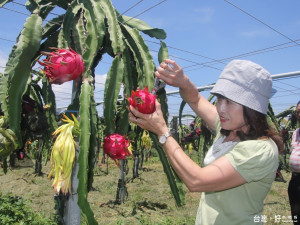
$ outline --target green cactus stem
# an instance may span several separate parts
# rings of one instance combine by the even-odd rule
[[[142,90],[145,86],[148,86],[148,89],[151,90],[153,89],[154,76],[153,75],[155,70],[155,66],[151,55],[148,47],[145,43],[142,37],[137,29],[131,29],[130,27],[123,25],[123,31],[126,38],[131,48],[135,54],[134,53],[135,59],[135,61],[139,63],[138,64],[142,70],[142,74],[139,74],[138,81],[139,86]]]
[[[40,45],[42,30],[42,18],[37,14],[33,14],[27,18],[26,22],[22,31],[18,39],[18,42],[16,47],[11,54],[5,70],[4,75],[9,77],[8,82],[9,80],[8,92],[7,90],[8,95],[7,108],[7,112],[4,105],[4,110],[9,119],[9,124],[10,128],[17,134],[18,140],[19,145],[22,145],[22,140],[20,131],[21,111],[21,105],[23,94],[27,91],[28,81],[31,77],[31,61],[34,56]]]
[[[116,129],[115,125],[116,117],[115,118],[116,110],[116,105],[118,97],[120,91],[120,87],[122,82],[124,69],[124,64],[122,59],[120,56],[116,56],[113,61],[110,69],[107,75],[105,86],[104,101],[104,113],[103,111],[106,127],[106,133],[109,134],[114,133]]]
[[[98,224],[94,217],[94,214],[87,200],[87,196],[88,192],[87,188],[88,176],[88,172],[87,168],[89,167],[88,162],[90,147],[91,126],[90,121],[91,117],[90,116],[91,89],[91,87],[87,79],[84,79],[81,86],[80,105],[79,116],[80,114],[80,136],[79,140],[80,150],[78,158],[79,168],[77,177],[78,175],[79,182],[77,191],[78,193],[78,204],[81,210],[82,216],[84,223],[91,224]]]
[[[111,44],[114,54],[117,55],[123,52],[125,48],[125,46],[122,39],[123,35],[121,31],[120,27],[117,20],[117,15],[115,10],[110,0],[101,0],[100,3],[102,7],[105,14],[107,20],[109,36],[111,41]]]

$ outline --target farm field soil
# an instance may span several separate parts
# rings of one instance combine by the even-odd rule
[[[186,205],[182,207],[177,208],[174,200],[171,194],[169,186],[161,164],[157,158],[153,158],[144,164],[143,169],[139,171],[139,177],[132,180],[132,160],[129,160],[129,173],[126,175],[128,196],[123,204],[115,204],[117,185],[120,174],[119,168],[110,160],[108,164],[98,166],[95,171],[93,190],[89,192],[88,199],[97,220],[99,224],[111,225],[120,224],[166,224],[171,225],[194,224],[197,209],[199,203],[200,193],[189,193],[185,187],[186,195]],[[54,193],[51,187],[52,181],[46,177],[50,171],[50,163],[43,167],[43,176],[36,176],[34,173],[34,161],[27,158],[21,161],[16,160],[16,167],[8,169],[7,175],[0,171],[0,191],[3,193],[11,193],[29,200],[34,211],[42,213],[47,217],[55,214],[54,205]],[[262,214],[267,225],[279,224],[292,225],[289,221],[290,211],[287,190],[290,173],[282,171],[286,183],[274,181],[272,188],[265,201],[264,210]]]

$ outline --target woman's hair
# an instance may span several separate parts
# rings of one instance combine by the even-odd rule
[[[274,129],[269,126],[267,119],[267,115],[265,115],[261,113],[242,105],[243,109],[244,118],[246,122],[249,126],[250,127],[248,133],[245,133],[241,131],[237,131],[237,135],[240,139],[241,141],[250,140],[262,139],[267,137],[272,139],[276,144],[278,148],[279,152],[282,152],[284,148],[283,142],[281,137]],[[230,130],[226,130],[222,128],[221,133],[226,136],[228,136],[230,132]]]

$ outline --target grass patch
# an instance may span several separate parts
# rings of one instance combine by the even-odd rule
[[[22,198],[17,196],[15,196],[9,193],[5,194],[0,193],[0,218],[1,224],[12,225],[16,224],[33,225],[37,225],[41,224],[46,225],[53,225],[57,224],[55,220],[55,219],[46,218],[42,213],[34,212],[30,206],[30,203]]]

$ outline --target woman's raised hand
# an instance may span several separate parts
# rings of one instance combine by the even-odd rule
[[[169,85],[176,87],[183,88],[187,85],[189,79],[185,76],[182,68],[174,61],[170,59],[165,59],[160,65],[155,73],[155,76],[160,79],[162,80]]]

